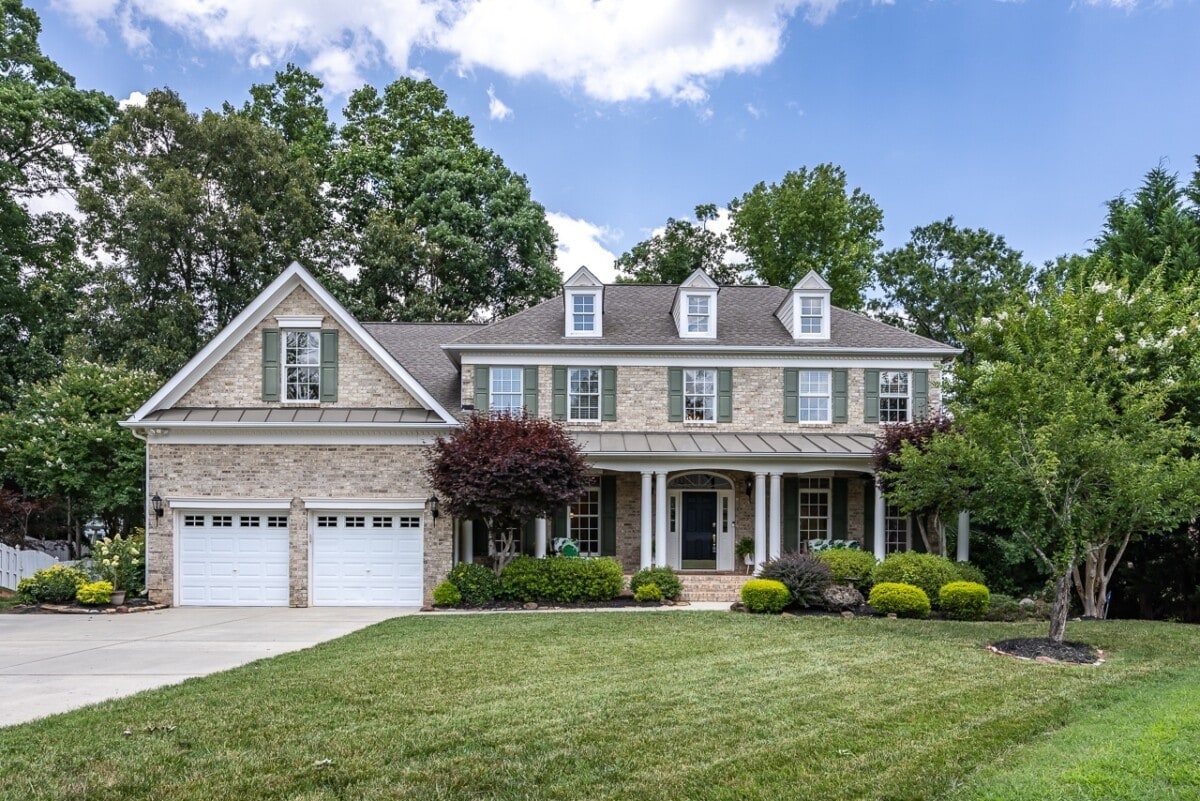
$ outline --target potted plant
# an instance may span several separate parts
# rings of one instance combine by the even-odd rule
[[[755,550],[755,540],[751,537],[747,536],[738,539],[735,545],[735,555],[742,558],[747,568],[747,573],[751,572],[754,566]]]

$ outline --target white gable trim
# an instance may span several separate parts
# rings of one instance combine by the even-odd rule
[[[302,265],[294,261],[233,320],[126,421],[133,426],[140,423],[146,415],[157,409],[171,407],[239,343],[281,302],[297,287],[304,287],[335,321],[375,358],[396,381],[426,409],[439,415],[447,424],[456,425],[458,421],[428,393],[412,375],[399,364]]]
[[[581,287],[602,287],[605,285],[585,266],[581,266],[577,271],[564,281],[563,286],[568,287],[580,286]]]
[[[825,281],[819,274],[811,270],[794,285],[793,289],[814,292],[832,292],[832,286]]]

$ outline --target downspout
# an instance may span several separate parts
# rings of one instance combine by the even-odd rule
[[[150,512],[148,500],[149,494],[150,460],[150,455],[148,435],[144,436],[139,434],[137,429],[132,428],[128,429],[132,435],[145,443],[145,467],[143,501],[143,513],[144,517],[143,526],[144,537],[143,542],[143,585],[146,589],[148,598],[148,568],[150,563],[149,550],[150,538],[149,534],[150,522]]]

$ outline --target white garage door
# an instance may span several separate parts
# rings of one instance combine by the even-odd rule
[[[382,513],[355,512],[338,514],[317,514],[313,528],[311,604],[323,606],[421,606],[423,599],[423,543],[422,518],[418,516]]]
[[[276,606],[287,606],[289,601],[288,556],[289,552],[288,519],[286,514],[269,514],[231,510],[214,513],[183,514],[179,537],[179,604],[184,605]]]

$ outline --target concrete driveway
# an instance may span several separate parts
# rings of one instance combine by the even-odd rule
[[[255,660],[312,646],[389,618],[414,613],[415,609],[381,608],[274,608],[268,609],[193,607],[120,615],[0,615],[0,726],[15,724],[105,700],[233,668]]]

